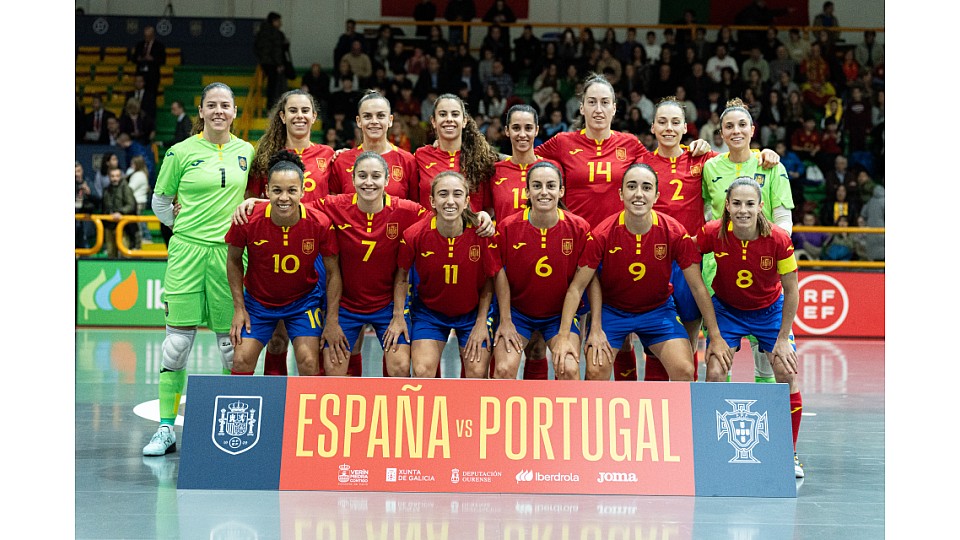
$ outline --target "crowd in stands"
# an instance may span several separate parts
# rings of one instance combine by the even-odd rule
[[[794,191],[795,222],[801,225],[804,214],[813,213],[824,226],[837,221],[820,219],[837,195],[832,177],[845,177],[851,203],[846,219],[855,226],[863,222],[857,212],[873,195],[866,187],[884,184],[884,53],[874,31],[864,32],[860,43],[841,43],[834,32],[769,27],[765,32],[737,32],[723,26],[711,40],[706,29],[693,24],[656,31],[609,29],[599,33],[588,27],[536,34],[535,28],[500,26],[517,20],[504,1],[495,2],[487,14],[460,15],[425,12],[422,2],[416,20],[429,21],[440,15],[451,21],[480,18],[488,22],[480,48],[475,54],[454,27],[418,26],[413,41],[400,28],[383,23],[372,38],[358,30],[355,20],[348,20],[333,52],[331,70],[318,60],[298,78],[303,89],[311,93],[319,104],[324,143],[336,149],[355,147],[360,133],[354,122],[357,102],[366,89],[377,89],[393,103],[397,121],[389,140],[408,151],[431,142],[429,124],[433,101],[443,92],[461,96],[491,145],[508,154],[510,149],[502,130],[502,114],[516,103],[527,103],[538,111],[541,124],[538,145],[559,132],[570,131],[577,122],[581,81],[590,73],[602,73],[617,90],[617,113],[612,129],[636,134],[651,151],[656,143],[650,132],[654,104],[664,96],[678,96],[683,102],[688,124],[687,142],[702,137],[718,151],[724,151],[717,118],[729,99],[741,97],[758,127],[753,143],[756,148],[782,148]],[[122,115],[108,131],[109,116],[99,119],[96,99],[77,142],[114,143],[122,132],[136,143],[149,145],[154,135],[155,116],[132,95]],[[846,170],[836,170],[842,157]]]

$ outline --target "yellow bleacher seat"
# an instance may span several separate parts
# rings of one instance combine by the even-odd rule
[[[233,88],[240,87],[249,87],[253,81],[253,75],[231,75],[209,76],[202,76],[202,86],[206,86],[214,82],[221,82]]]
[[[78,46],[76,51],[80,54],[96,54],[99,58],[101,51],[101,46]]]
[[[95,54],[85,53],[80,53],[76,59],[76,64],[98,64],[101,60],[99,53]]]

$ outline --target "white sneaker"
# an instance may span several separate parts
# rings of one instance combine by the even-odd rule
[[[799,461],[797,454],[795,453],[794,459],[795,473],[796,478],[800,479],[805,477],[805,472],[804,474],[803,465]]]
[[[170,426],[165,425],[161,425],[157,431],[152,437],[150,441],[143,449],[143,456],[161,456],[176,451],[176,436]]]

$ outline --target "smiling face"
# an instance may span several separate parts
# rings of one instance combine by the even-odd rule
[[[538,167],[531,172],[527,178],[528,205],[533,210],[539,212],[551,212],[556,210],[559,202],[564,195],[565,191],[557,171],[549,167]]]
[[[360,199],[369,202],[374,202],[383,197],[385,187],[387,179],[385,167],[381,161],[373,157],[369,157],[356,162],[354,167],[353,178],[354,187]]]
[[[281,122],[286,126],[287,132],[290,137],[298,139],[309,138],[312,126],[317,121],[317,112],[313,107],[312,100],[308,96],[300,94],[295,94],[288,97],[284,106],[279,112]]]
[[[527,152],[533,148],[534,141],[539,131],[539,127],[532,113],[524,111],[516,111],[510,116],[506,130],[509,139],[515,153]]]
[[[214,133],[228,133],[237,113],[237,109],[231,92],[224,88],[220,87],[214,87],[206,92],[199,109],[199,116],[204,120],[204,132],[208,131]]]
[[[620,197],[623,202],[625,211],[636,218],[645,218],[650,212],[659,195],[657,187],[657,178],[652,171],[643,167],[631,167],[624,175],[620,192]]]
[[[751,119],[745,111],[739,110],[733,110],[723,115],[721,122],[721,134],[723,139],[731,150],[738,149],[749,148],[755,129]]]
[[[725,203],[725,207],[735,228],[742,230],[751,230],[757,226],[759,213],[762,211],[763,206],[758,191],[751,186],[745,185],[739,185],[731,189],[728,193]]]
[[[438,137],[447,141],[459,141],[465,121],[463,108],[461,103],[454,99],[446,98],[438,101],[435,107],[433,115],[431,118],[431,123]]]
[[[462,179],[452,174],[440,174],[433,184],[430,199],[431,205],[435,210],[438,219],[450,222],[456,221],[460,219],[464,210],[470,202],[466,184]]]
[[[267,195],[274,215],[285,222],[295,218],[299,208],[299,204],[303,194],[303,181],[296,171],[288,170],[282,170],[271,173],[267,187]]]
[[[687,127],[683,110],[678,106],[674,104],[664,104],[657,108],[653,125],[651,127],[651,132],[656,138],[659,146],[664,147],[673,147],[679,144],[683,136],[687,131]]]
[[[361,129],[365,141],[377,141],[381,140],[392,126],[394,118],[390,110],[390,104],[386,99],[376,98],[372,98],[364,101],[360,105],[356,119],[357,124]]]

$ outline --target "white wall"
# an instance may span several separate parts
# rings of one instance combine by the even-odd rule
[[[76,0],[76,6],[84,9],[87,14],[161,16],[168,3],[172,5],[175,16],[257,18],[264,18],[271,10],[283,15],[284,25],[283,30],[291,41],[291,52],[296,65],[303,66],[319,60],[324,67],[331,68],[333,48],[347,18],[362,20],[380,20],[380,0],[169,0]],[[660,0],[529,0],[531,17],[530,22],[557,23],[574,26],[582,24],[654,24],[658,22]],[[835,13],[844,26],[861,27],[885,27],[885,0],[865,0],[845,1],[836,1]],[[811,0],[809,10],[811,18],[821,11],[823,0]],[[855,33],[845,37],[849,42],[858,43],[862,37]],[[483,37],[474,31],[475,45]],[[885,41],[883,33],[877,35],[879,42]],[[617,35],[622,38],[624,34],[621,30]]]

